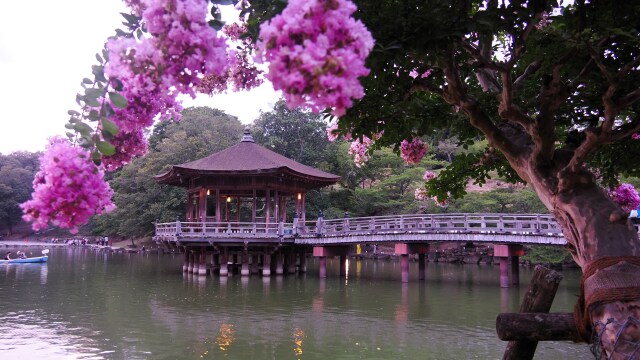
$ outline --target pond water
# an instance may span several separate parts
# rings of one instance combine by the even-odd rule
[[[500,312],[516,312],[531,275],[530,269],[521,268],[521,287],[500,289],[498,266],[458,265],[428,263],[426,281],[417,281],[417,263],[411,263],[411,278],[408,284],[400,284],[400,264],[392,261],[350,261],[348,277],[340,279],[337,261],[328,261],[328,279],[319,280],[317,262],[310,260],[307,274],[286,276],[214,277],[201,278],[182,274],[182,256],[147,254],[118,254],[79,248],[52,248],[48,264],[0,265],[0,359],[386,359],[500,359],[505,345],[495,334],[495,317]],[[539,344],[535,359],[574,359],[591,357],[587,346],[565,342],[547,342]],[[579,270],[565,271],[552,311],[570,313],[578,292]],[[32,256],[40,253],[34,248]]]

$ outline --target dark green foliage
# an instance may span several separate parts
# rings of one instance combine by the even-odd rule
[[[552,246],[546,246],[540,245],[538,246],[532,246],[528,251],[526,255],[521,258],[525,260],[535,264],[560,264],[570,262],[572,258],[569,252],[565,249]]]
[[[92,223],[93,233],[104,235],[130,237],[139,237],[152,235],[154,229],[153,222],[157,220],[164,221],[174,221],[178,215],[184,217],[186,205],[186,189],[172,186],[161,186],[155,182],[154,177],[168,170],[170,166],[198,159],[233,145],[239,142],[243,127],[237,119],[218,110],[204,107],[184,109],[182,121],[175,123],[160,123],[154,131],[150,139],[150,151],[146,156],[136,159],[130,164],[112,175],[109,182],[115,193],[114,200],[117,207],[112,213],[94,218]]]
[[[27,152],[15,152],[8,155],[4,155],[0,154],[0,227],[4,228],[7,234],[12,234],[14,226],[20,222],[22,214],[19,204],[28,200],[33,190],[32,184],[35,174],[39,168],[38,158],[40,154]]]

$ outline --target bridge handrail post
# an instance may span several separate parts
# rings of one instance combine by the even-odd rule
[[[498,231],[500,232],[504,232],[504,223],[503,216],[501,215],[499,216],[498,227]]]
[[[181,224],[179,218],[180,217],[176,217],[176,235],[177,235],[181,233]]]
[[[469,226],[467,216],[467,214],[464,214],[464,228],[465,230],[469,230]]]

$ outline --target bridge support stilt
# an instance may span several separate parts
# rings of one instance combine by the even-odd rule
[[[299,254],[299,272],[302,273],[306,273],[307,271],[307,259],[306,255],[308,255],[303,251],[302,250]]]
[[[425,254],[427,254],[429,249],[429,245],[425,243],[413,243],[409,244],[405,243],[399,243],[395,245],[394,252],[400,256],[401,274],[401,281],[405,283],[409,282],[409,255],[414,254],[418,254],[420,262],[419,265],[419,279],[422,280],[426,278],[425,258]]]
[[[339,257],[340,265],[340,277],[346,277],[347,275],[347,257],[346,255],[342,255]]]
[[[313,257],[320,257],[320,278],[327,278],[326,265],[326,257],[331,257],[340,256],[340,272],[341,276],[346,276],[346,257],[349,253],[350,247],[342,245],[344,246],[313,246]]]
[[[276,258],[276,275],[283,275],[284,271],[284,254],[280,251],[279,251],[275,254]]]
[[[228,254],[226,248],[220,255],[220,276],[227,276],[229,275],[228,266]]]
[[[293,249],[289,249],[287,253],[287,273],[290,274],[295,274],[296,272],[296,253]]]
[[[409,281],[409,255],[407,254],[401,254],[400,257],[401,277],[402,284],[403,283],[408,283]]]
[[[322,280],[323,279],[327,277],[326,260],[326,257],[324,256],[320,256],[319,259],[319,276]]]
[[[189,262],[189,252],[187,251],[185,251],[184,257],[183,268],[183,272],[188,272]]]
[[[271,273],[271,254],[266,253],[263,255],[263,259],[262,272],[263,277],[270,277]]]
[[[251,266],[250,270],[251,274],[258,274],[260,273],[259,266],[259,255],[255,254],[253,255],[251,255]]]
[[[520,283],[519,278],[519,256],[512,256],[511,259],[511,284],[517,287]]]
[[[206,257],[206,253],[203,251],[202,251],[199,256],[200,258],[198,271],[198,275],[202,276],[206,276],[207,274]]]
[[[504,288],[510,287],[508,270],[509,266],[509,259],[511,259],[511,285],[519,285],[519,257],[524,255],[524,250],[522,245],[516,244],[500,245],[494,245],[494,257],[498,257],[500,266],[500,286]]]
[[[215,271],[219,271],[220,266],[219,259],[219,254],[215,253],[213,253],[211,259],[211,271],[212,275]]]
[[[419,270],[418,275],[419,273],[419,280],[425,280],[426,278],[426,254],[424,253],[420,253],[419,255],[418,253]]]
[[[245,253],[241,255],[241,276],[248,276],[250,275],[249,266],[249,255]]]
[[[189,258],[188,273],[193,273],[194,265],[194,255],[192,251],[190,249],[189,251]]]

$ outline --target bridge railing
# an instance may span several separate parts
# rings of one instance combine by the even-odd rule
[[[487,233],[510,233],[553,236],[562,236],[562,230],[551,215],[527,214],[413,214],[409,215],[381,216],[336,219],[317,221],[308,221],[298,227],[298,234],[318,234],[328,236],[336,236],[350,234],[354,235],[368,233],[404,231],[419,232],[464,232]]]
[[[173,237],[177,236],[190,237],[222,237],[231,235],[240,236],[257,236],[262,235],[273,236],[314,235],[331,236],[358,235],[373,233],[416,232],[441,232],[504,233],[562,237],[562,230],[551,215],[539,214],[412,214],[404,215],[361,217],[299,222],[296,218],[293,223],[214,222],[183,222],[179,221],[156,224],[156,237]]]

